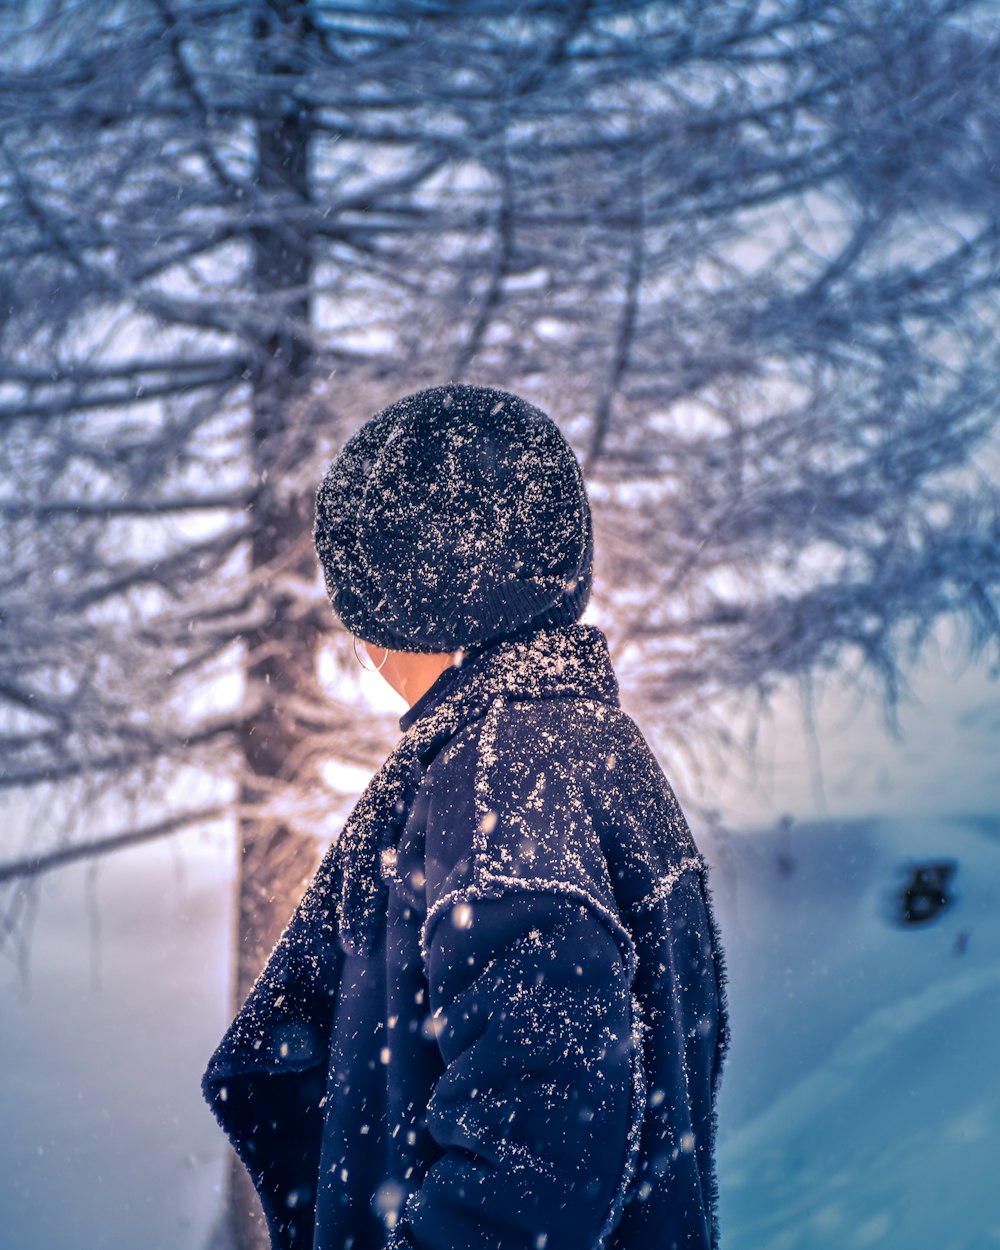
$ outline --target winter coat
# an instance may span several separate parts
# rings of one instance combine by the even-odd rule
[[[256,1184],[274,1250],[706,1250],[719,1244],[714,1164],[715,1102],[728,1036],[723,957],[707,885],[708,869],[662,772],[633,721],[622,711],[605,636],[596,627],[572,624],[494,643],[474,659],[446,670],[400,721],[404,736],[371,782],[317,872],[202,1077],[202,1092]]]

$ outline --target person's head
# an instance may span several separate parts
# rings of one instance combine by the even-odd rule
[[[371,646],[377,664],[385,649],[442,656],[476,650],[515,632],[576,622],[588,602],[593,576],[593,532],[589,505],[578,460],[555,424],[544,412],[515,395],[492,388],[455,383],[407,395],[375,415],[350,438],[331,465],[317,494],[314,536],[332,606],[346,628]]]

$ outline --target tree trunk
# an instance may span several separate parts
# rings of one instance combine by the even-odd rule
[[[310,315],[308,292],[312,261],[309,242],[291,226],[254,229],[254,277],[258,308],[274,309],[274,323],[255,345],[258,362],[253,399],[251,449],[257,491],[250,555],[253,576],[265,578],[261,589],[272,609],[263,627],[247,635],[246,679],[253,713],[240,734],[243,760],[240,801],[233,1011],[240,1007],[316,867],[316,843],[278,821],[260,818],[259,807],[293,780],[288,769],[297,741],[294,718],[285,711],[295,694],[308,688],[313,678],[315,635],[312,623],[289,610],[293,600],[279,589],[281,575],[313,577],[310,502],[288,487],[288,473],[308,451],[308,432],[295,416],[310,379],[311,350],[305,334]],[[278,209],[308,201],[310,117],[296,103],[292,90],[297,74],[296,58],[307,32],[299,0],[287,0],[256,20],[255,35],[261,42],[261,80],[266,86],[257,127],[259,189]],[[227,1205],[235,1250],[266,1250],[269,1242],[260,1205],[245,1167],[231,1154]]]

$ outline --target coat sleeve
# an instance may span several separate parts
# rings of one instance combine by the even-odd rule
[[[616,1224],[635,1159],[645,1099],[635,1003],[633,997],[634,951],[599,868],[599,848],[583,846],[593,831],[558,773],[547,774],[540,759],[529,780],[549,793],[543,802],[515,778],[491,786],[487,805],[481,778],[444,772],[432,792],[427,824],[427,919],[424,926],[424,954],[430,993],[431,1020],[445,1066],[428,1105],[427,1129],[442,1151],[404,1207],[389,1244],[392,1250],[591,1250]]]

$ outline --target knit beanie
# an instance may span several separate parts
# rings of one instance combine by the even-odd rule
[[[489,642],[531,628],[570,624],[580,618],[589,597],[593,573],[593,535],[590,509],[578,460],[556,425],[545,413],[512,393],[481,386],[454,383],[409,394],[375,415],[345,443],[318,490],[314,536],[332,606],[346,628],[367,642],[401,651],[441,652],[478,649]]]

